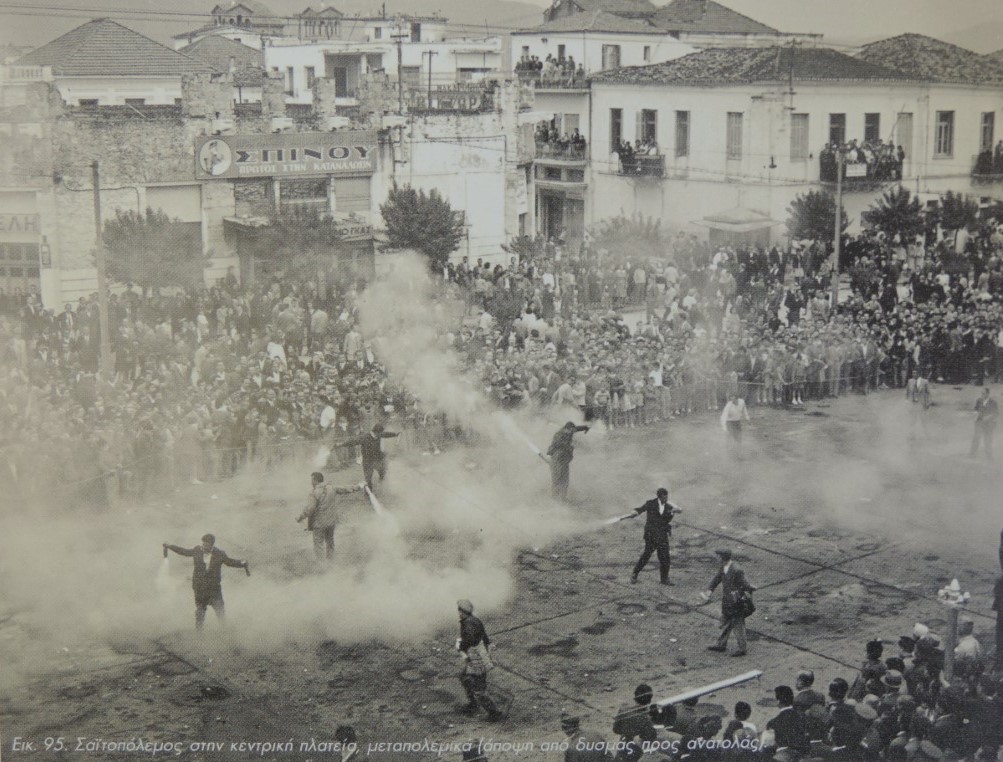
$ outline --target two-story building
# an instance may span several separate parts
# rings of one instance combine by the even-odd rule
[[[971,177],[973,155],[995,138],[994,126],[1003,103],[1003,76],[988,66],[964,81],[939,81],[825,48],[784,47],[707,49],[664,64],[624,68],[595,75],[591,82],[591,148],[585,216],[587,224],[621,210],[659,217],[672,226],[702,225],[725,232],[771,231],[774,238],[782,234],[787,205],[800,193],[832,185],[825,173],[829,144],[857,148],[896,153],[901,145],[904,161],[872,176],[862,164],[846,170],[844,205],[854,223],[888,184],[900,182],[917,193],[976,190]],[[647,148],[626,157],[621,148],[625,140]],[[978,194],[999,193],[999,186],[979,186]]]
[[[176,50],[209,36],[219,36],[258,49],[264,48],[268,40],[288,34],[292,25],[290,20],[283,17],[258,0],[233,0],[227,4],[217,4],[211,11],[211,22],[197,29],[176,35],[172,39]]]

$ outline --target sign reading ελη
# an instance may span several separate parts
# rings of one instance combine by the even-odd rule
[[[328,174],[332,175],[361,174],[374,174],[377,144],[376,132],[371,131],[277,133],[216,136],[200,138],[196,145],[196,175],[197,179],[257,177]]]

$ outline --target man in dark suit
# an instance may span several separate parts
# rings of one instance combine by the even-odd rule
[[[718,585],[722,583],[722,606],[721,633],[716,644],[708,647],[711,651],[726,652],[730,632],[735,631],[738,648],[732,656],[744,656],[747,651],[745,624],[746,610],[745,598],[757,588],[748,583],[743,571],[733,563],[731,550],[721,549],[714,552],[721,558],[722,565],[706,592],[702,594],[705,602],[709,599]]]
[[[359,437],[337,443],[335,447],[342,447],[359,446],[361,450],[363,471],[366,483],[370,490],[374,490],[374,484],[373,480],[374,472],[379,474],[381,482],[385,479],[387,468],[385,454],[382,449],[382,439],[391,438],[400,436],[399,432],[387,432],[381,423],[375,423],[370,432]]]
[[[221,620],[224,616],[224,604],[221,588],[221,566],[226,566],[248,570],[248,561],[232,559],[221,549],[214,547],[215,537],[211,534],[205,534],[201,540],[201,544],[190,549],[165,543],[163,545],[165,556],[168,550],[183,556],[193,558],[194,566],[192,581],[196,607],[196,628],[201,631],[208,605],[212,607]]]
[[[671,522],[674,514],[680,511],[678,507],[668,501],[668,489],[659,487],[654,498],[634,510],[636,515],[645,514],[646,518],[644,532],[644,549],[633,570],[630,582],[637,583],[639,574],[648,563],[653,553],[657,552],[659,563],[661,585],[673,585],[669,580],[670,560],[669,538],[671,534]]]
[[[583,425],[579,426],[570,421],[555,433],[547,453],[550,459],[552,482],[552,493],[557,499],[566,500],[570,473],[570,464],[573,458],[574,447],[573,442],[574,433],[589,431],[589,427]]]
[[[775,688],[775,695],[780,709],[779,713],[767,722],[766,728],[774,733],[776,751],[790,749],[798,753],[805,753],[809,751],[809,746],[804,716],[794,708],[794,692],[790,686],[782,685]]]

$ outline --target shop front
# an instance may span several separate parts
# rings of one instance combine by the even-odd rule
[[[33,294],[40,298],[42,256],[50,257],[48,243],[42,235],[39,215],[34,212],[0,213],[0,312],[13,315],[25,304],[28,295]]]

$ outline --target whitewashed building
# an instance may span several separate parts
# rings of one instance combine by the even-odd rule
[[[903,149],[902,183],[915,192],[932,193],[949,189],[1000,195],[1000,185],[972,184],[973,161],[981,149],[997,141],[996,126],[1003,103],[1003,68],[983,65],[961,77],[936,79],[823,48],[800,49],[790,47],[709,49],[664,64],[620,69],[596,75],[591,82],[591,147],[585,219],[588,224],[620,210],[659,217],[672,226],[702,225],[724,232],[769,231],[774,238],[782,234],[787,207],[796,195],[824,186],[820,150],[830,142],[890,141]],[[855,222],[888,182],[853,176],[845,184],[844,207]],[[614,150],[623,140],[655,142],[658,151],[626,165]],[[722,214],[733,222],[715,222]]]

